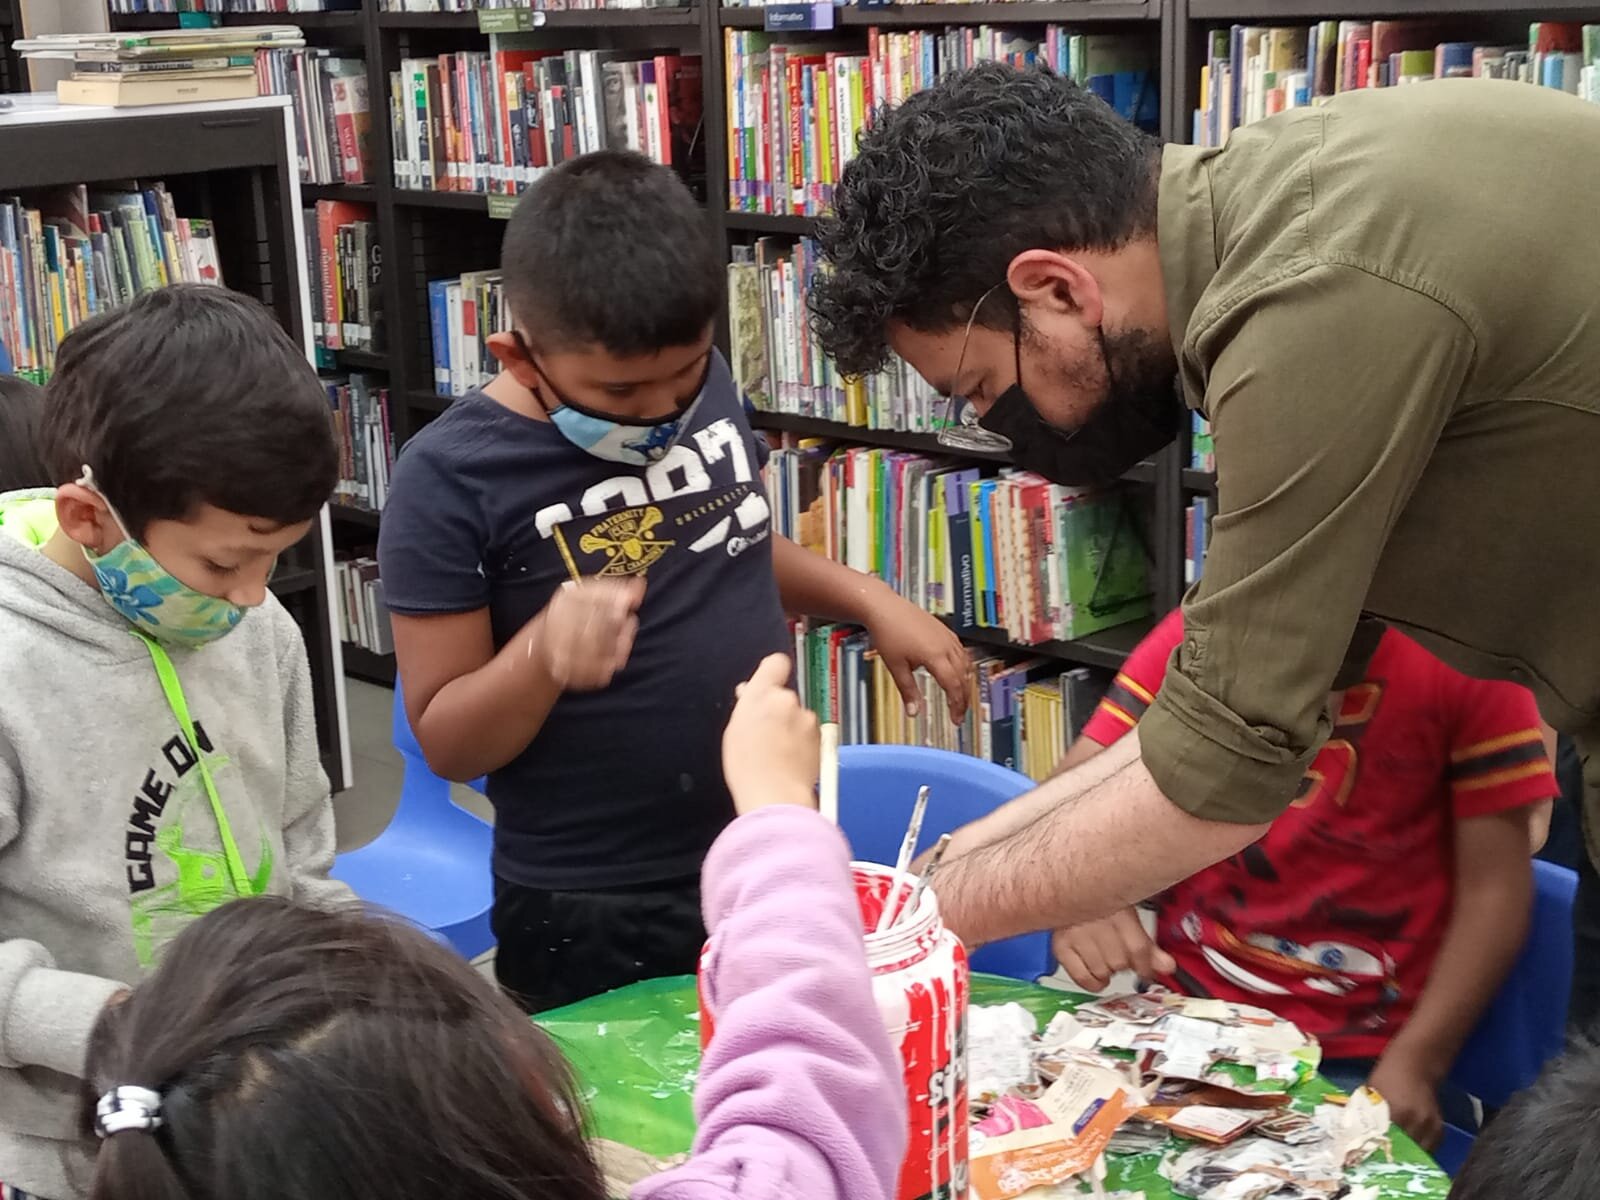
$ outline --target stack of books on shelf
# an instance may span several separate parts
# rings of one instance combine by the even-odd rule
[[[815,241],[762,238],[752,246],[734,246],[728,275],[731,364],[735,379],[754,409],[825,419],[868,429],[920,432],[935,432],[943,418],[945,401],[906,363],[896,358],[885,370],[864,379],[844,379],[811,334],[806,316],[810,281],[818,268],[819,254]]]
[[[111,12],[118,15],[164,14],[184,14],[189,13],[274,15],[359,10],[362,0],[110,0]]]
[[[1193,117],[1193,139],[1198,145],[1221,146],[1231,130],[1286,109],[1311,105],[1343,92],[1374,87],[1401,86],[1440,78],[1475,77],[1509,79],[1562,90],[1600,103],[1600,26],[1555,22],[1532,22],[1526,45],[1506,45],[1476,40],[1454,40],[1457,31],[1448,19],[1323,21],[1311,26],[1263,27],[1238,25],[1207,34],[1207,63],[1201,68],[1200,105]]]
[[[789,36],[732,29],[724,30],[727,68],[726,94],[730,174],[728,204],[732,210],[767,214],[820,215],[831,205],[832,190],[872,111],[933,85],[941,77],[983,61],[1003,61],[1021,67],[1046,65],[1094,90],[1126,117],[1154,132],[1160,119],[1154,44],[1139,35],[1109,34],[1082,35],[1057,25],[1024,33],[981,25],[936,31],[887,32],[869,29],[867,54],[841,53],[821,43],[794,42]]]
[[[266,25],[115,33],[46,35],[17,42],[15,48],[27,58],[72,60],[73,76],[57,83],[57,98],[64,104],[126,106],[244,99],[259,94],[254,54],[261,49],[303,47],[305,38],[297,27]]]
[[[457,278],[428,281],[429,313],[432,338],[435,392],[442,396],[459,397],[491,381],[500,368],[486,341],[493,333],[509,331],[512,317],[504,301],[503,279],[498,270],[467,273]]]
[[[1150,615],[1151,596],[1145,540],[1132,505],[1122,490],[1078,491],[1009,468],[997,474],[946,459],[868,447],[835,448],[818,439],[789,439],[772,453],[763,474],[777,532],[836,561],[878,577],[917,606],[948,621],[959,632],[989,631],[1015,645],[1030,645],[1075,639]]]
[[[631,149],[678,170],[703,195],[705,163],[702,123],[701,60],[696,56],[587,50],[560,51],[507,50],[446,54],[434,59],[404,59],[389,80],[396,185],[406,189],[516,195],[536,180],[544,170],[584,153],[604,148]]]
[[[352,350],[374,351],[383,347],[382,324],[378,307],[381,294],[381,257],[374,214],[369,206],[339,201],[320,201],[304,212],[314,341],[319,348],[327,351]]]
[[[1216,471],[1214,441],[1210,424],[1200,412],[1196,411],[1191,413],[1190,457],[1189,469],[1212,472]]]
[[[919,714],[910,716],[897,685],[871,647],[866,631],[852,625],[792,623],[798,689],[806,704],[824,720],[839,723],[843,744],[893,744],[927,746],[972,755],[1022,771],[1038,781],[1052,773],[1068,745],[1075,741],[1109,683],[1109,673],[1085,667],[1064,668],[1059,660],[969,649],[967,716],[954,724],[945,692],[924,668],[916,672]]]
[[[371,181],[370,154],[371,120],[365,62],[360,59],[338,57],[326,49],[271,49],[256,51],[255,66],[259,93],[293,96],[298,164],[301,181],[313,184],[365,184]]]
[[[210,221],[178,217],[171,197],[159,182],[133,190],[93,192],[81,185],[0,200],[0,336],[17,373],[42,384],[53,370],[57,343],[79,324],[146,291],[177,282],[222,283],[214,229]]]
[[[582,0],[380,0],[380,11],[413,13],[464,12],[520,8],[538,11],[671,8],[686,6],[688,0]]]
[[[1184,581],[1186,585],[1196,583],[1202,576],[1209,538],[1209,524],[1214,505],[1208,496],[1196,496],[1185,511],[1185,568]]]
[[[375,654],[385,655],[394,653],[392,630],[376,559],[371,553],[342,558],[334,563],[336,582],[334,599],[339,613],[341,641]]]
[[[346,376],[324,379],[334,431],[341,449],[340,479],[335,491],[335,500],[346,505],[380,512],[386,501],[395,449],[390,417],[388,388],[376,385],[372,377],[361,373],[352,373]]]

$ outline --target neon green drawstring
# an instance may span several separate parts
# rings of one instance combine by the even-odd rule
[[[165,649],[153,638],[139,630],[133,630],[135,634],[144,642],[150,654],[167,701],[199,766],[204,787],[217,823],[226,864],[237,894],[242,897],[255,895],[255,888],[236,845],[225,811],[200,745],[176,671]]]

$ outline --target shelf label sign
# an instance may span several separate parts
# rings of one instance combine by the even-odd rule
[[[771,32],[784,32],[802,30],[822,31],[835,29],[835,5],[827,0],[816,3],[767,3],[764,8],[764,30]]]
[[[491,219],[502,220],[509,220],[521,197],[517,195],[492,194],[487,196],[487,205],[488,215]]]
[[[507,34],[528,32],[546,25],[546,11],[521,8],[509,9],[479,9],[478,14],[479,33],[490,34]]]

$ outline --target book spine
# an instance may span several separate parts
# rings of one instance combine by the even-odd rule
[[[448,301],[449,280],[439,279],[428,282],[430,321],[432,337],[435,393],[444,396],[453,395],[451,365],[451,317]]]

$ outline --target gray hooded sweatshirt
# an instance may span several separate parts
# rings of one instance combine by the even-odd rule
[[[236,895],[224,862],[220,833],[194,757],[160,685],[146,646],[95,588],[48,560],[35,546],[51,510],[39,493],[0,495],[0,1182],[52,1200],[71,1200],[87,1192],[95,1143],[82,1136],[82,1076],[90,1030],[108,998],[149,971],[164,947],[188,923]],[[334,857],[334,824],[329,785],[320,765],[307,660],[298,627],[271,596],[226,637],[200,650],[168,650],[241,857],[255,890],[325,906],[350,897],[347,888],[326,878]]]

